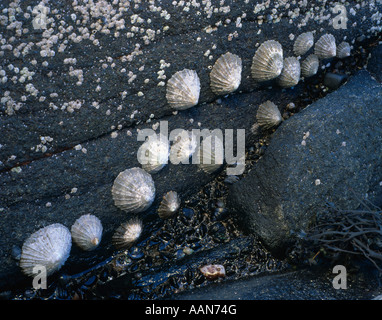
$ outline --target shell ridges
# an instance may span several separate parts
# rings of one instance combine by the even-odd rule
[[[301,56],[308,52],[310,48],[314,45],[314,37],[312,32],[307,32],[300,34],[296,39],[294,45],[293,50],[296,56]]]
[[[172,108],[179,110],[184,110],[194,106],[198,104],[199,97],[200,91],[200,80],[195,70],[186,69],[177,72],[168,80],[167,84],[166,97],[169,104]]]
[[[134,242],[138,239],[142,232],[143,228],[142,221],[137,218],[133,218],[128,221],[124,223],[121,224],[115,231],[112,237],[112,241],[114,245],[118,248],[128,248],[132,246]]]
[[[319,58],[320,59],[327,59],[332,58],[336,56],[336,44],[335,37],[331,34],[325,34],[320,37],[320,38],[316,43],[314,52]]]
[[[62,267],[69,256],[72,244],[70,231],[66,227],[58,223],[54,223],[38,230],[29,237],[24,243],[22,247],[22,251],[20,261],[20,266],[25,275],[34,276],[37,274],[32,269],[37,266],[42,266],[46,268],[47,275],[51,275]]]
[[[169,191],[163,196],[163,200],[162,200],[158,209],[158,214],[160,218],[165,219],[172,217],[178,210],[180,205],[180,200],[178,195],[177,192],[173,191]]]
[[[272,128],[280,124],[282,120],[283,120],[280,112],[277,106],[272,102],[268,100],[260,105],[257,112],[256,116],[258,124],[263,128],[267,130],[268,129]]]
[[[150,136],[148,140],[144,142],[138,150],[138,159],[142,164],[142,168],[149,173],[152,174],[159,172],[168,162],[169,154],[169,144],[168,139],[162,136],[159,135],[155,136]]]
[[[301,62],[301,75],[304,77],[310,77],[316,74],[318,70],[319,66],[319,60],[317,56],[313,54],[310,54],[305,60]]]
[[[251,69],[252,78],[256,81],[266,81],[274,79],[280,75],[283,67],[283,51],[282,47],[280,43],[274,40],[268,40],[261,44],[257,50],[253,58]]]
[[[96,216],[89,214],[83,215],[75,221],[71,228],[71,233],[73,241],[82,249],[88,251],[94,250],[98,246],[101,241],[103,229],[102,225],[100,221]]]
[[[298,84],[300,77],[301,70],[299,60],[295,57],[289,57],[284,59],[284,67],[282,72],[278,80],[280,86],[285,88],[289,88],[294,86]]]
[[[114,181],[112,188],[112,194],[115,205],[126,212],[137,213],[147,210],[151,205],[155,197],[155,186],[151,175],[144,170],[138,167],[133,167],[135,168],[128,169],[118,174],[117,178]]]
[[[232,92],[236,90],[239,86],[241,82],[242,62],[241,58],[238,56],[229,52],[227,52],[218,58],[214,65],[210,74],[211,88],[214,93],[220,95],[224,95]]]

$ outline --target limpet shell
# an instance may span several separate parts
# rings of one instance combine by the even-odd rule
[[[160,218],[165,219],[172,217],[178,210],[180,206],[180,200],[178,195],[177,192],[173,191],[169,191],[163,196],[163,200],[162,200],[158,209],[158,214]]]
[[[89,214],[83,215],[75,221],[71,228],[71,233],[73,241],[82,249],[86,251],[90,251],[95,249],[101,241],[103,229],[101,222],[96,216]]]
[[[148,140],[143,143],[138,150],[138,159],[141,163],[144,170],[151,174],[157,173],[168,163],[169,153],[169,144],[168,139],[160,135],[150,136]]]
[[[314,76],[317,72],[319,67],[319,60],[317,56],[313,54],[310,54],[306,59],[301,62],[301,74],[302,76],[307,78],[308,77]]]
[[[315,47],[314,53],[320,58],[318,59],[328,59],[336,56],[336,42],[335,37],[331,34],[324,34],[324,35],[320,37],[320,39],[316,42]]]
[[[142,232],[143,228],[142,221],[136,218],[132,218],[132,219],[126,222],[121,224],[115,231],[112,237],[112,243],[118,248],[126,248],[131,247],[134,243],[140,236]]]
[[[117,207],[127,212],[134,213],[138,213],[147,210],[151,205],[155,198],[155,187],[153,179],[149,173],[138,167],[133,167],[135,168],[128,169],[118,174],[117,178],[116,178],[112,187],[112,196]]]
[[[277,106],[272,102],[268,100],[260,105],[257,112],[256,116],[258,124],[263,128],[267,130],[268,129],[272,128],[278,125],[282,122],[283,119],[279,110]]]
[[[198,104],[199,97],[200,91],[200,80],[195,70],[186,69],[177,72],[168,80],[167,85],[166,97],[168,102],[171,107],[177,110],[184,110],[194,106]]]
[[[261,44],[257,50],[253,58],[251,69],[252,78],[256,81],[266,81],[271,80],[277,77],[281,74],[283,67],[283,51],[282,47],[280,43],[274,40],[268,40]]]
[[[205,137],[201,143],[199,148],[196,154],[198,166],[204,171],[211,174],[218,170],[223,164],[224,158],[224,153],[223,140],[219,138],[217,134],[212,133]]]
[[[229,52],[227,52],[218,58],[214,65],[210,74],[211,90],[216,94],[220,95],[224,95],[235,91],[239,86],[241,82],[242,62],[241,58],[238,56]]]
[[[293,50],[296,56],[301,56],[308,52],[310,49],[314,44],[314,37],[312,32],[307,32],[300,34],[296,39],[294,45]]]
[[[348,57],[351,55],[351,47],[349,43],[344,41],[345,42],[340,43],[337,47],[337,57],[341,59]]]
[[[169,156],[171,164],[180,164],[178,163],[189,164],[189,159],[195,151],[197,147],[197,143],[195,135],[190,131],[184,131],[176,136],[170,150],[170,156]]]
[[[20,260],[20,267],[25,274],[31,276],[36,276],[37,273],[32,270],[36,267],[46,267],[46,275],[50,275],[61,268],[64,264],[69,256],[71,248],[72,242],[71,234],[68,228],[61,224],[55,223],[40,229],[31,235],[23,244]]]
[[[299,60],[295,57],[289,57],[284,59],[284,66],[281,74],[278,80],[279,85],[284,88],[289,88],[294,86],[297,85],[300,79],[300,72],[301,74],[300,64]]]

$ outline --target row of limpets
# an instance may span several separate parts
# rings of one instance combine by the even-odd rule
[[[91,251],[98,247],[102,238],[103,228],[100,220],[95,216],[90,214],[86,214],[77,219],[70,229],[59,223],[55,223],[42,228],[31,234],[22,246],[19,264],[23,273],[29,276],[36,276],[35,266],[45,266],[47,277],[57,271],[64,265],[70,254],[72,245],[72,241],[85,251]],[[112,189],[112,193],[115,205],[119,208],[130,213],[138,213],[147,210],[151,205],[155,197],[155,189],[154,182],[150,174],[141,168],[136,167],[124,171],[119,174],[115,180]],[[142,233],[143,227],[142,221],[138,218],[134,217],[120,225],[115,231],[112,237],[112,242],[115,247],[119,249],[123,249],[131,247],[138,239]],[[178,210],[180,206],[180,199],[178,195],[175,191],[171,191],[163,196],[163,199],[158,209],[158,214],[160,218],[165,219],[172,217]]]
[[[332,34],[323,34],[316,43],[314,47],[314,53],[305,58],[302,62],[297,58],[306,54],[314,45],[314,37],[313,32],[306,32],[298,36],[295,41],[293,48],[294,53],[298,57],[288,57],[284,59],[283,54],[283,49],[280,43],[275,40],[268,40],[261,44],[257,50],[253,58],[251,68],[251,74],[253,79],[258,82],[262,82],[272,80],[278,78],[278,84],[284,88],[289,88],[295,86],[300,81],[300,76],[307,77],[311,77],[317,73],[319,65],[319,60],[332,58],[336,56],[339,58],[344,58],[350,56],[351,48],[349,42],[343,42],[337,46],[335,38]],[[184,69],[175,73],[167,82],[166,93],[166,98],[169,105],[176,110],[184,110],[192,107],[198,104],[200,91],[200,80],[195,70]],[[242,61],[240,57],[234,54],[227,52],[217,59],[210,73],[210,87],[213,92],[218,95],[225,95],[233,92],[237,90],[241,83]]]
[[[155,198],[155,185],[151,174],[160,171],[169,158],[174,163],[186,160],[196,151],[196,141],[194,136],[190,132],[177,137],[171,149],[165,139],[150,139],[144,143],[140,151],[149,159],[149,163],[141,168],[135,167],[119,173],[112,186],[112,195],[115,206],[129,213],[138,213],[147,210],[152,204]],[[69,256],[73,240],[80,248],[87,251],[94,250],[101,241],[103,229],[100,220],[93,215],[87,214],[76,220],[71,230],[59,223],[52,224],[40,229],[31,235],[23,244],[20,260],[20,266],[25,275],[35,276],[35,266],[40,265],[46,268],[47,275],[50,275],[61,268]],[[346,41],[336,46],[334,35],[325,34],[316,43],[313,53],[300,62],[296,57],[283,58],[283,50],[280,43],[274,40],[265,41],[257,50],[252,60],[251,73],[254,80],[261,82],[278,78],[278,84],[282,87],[292,87],[298,83],[301,75],[305,77],[313,76],[318,71],[319,60],[335,57],[343,58],[350,55],[350,46]],[[168,81],[166,97],[170,106],[178,110],[185,110],[199,103],[200,81],[195,70],[185,69],[174,74]],[[236,91],[241,84],[242,61],[237,55],[227,52],[217,60],[210,74],[211,90],[218,95],[224,95]],[[209,173],[213,173],[222,166],[222,156],[216,151],[223,150],[221,139],[214,134],[203,139],[198,157],[200,168]],[[115,231],[111,241],[118,248],[129,248],[139,237],[143,229],[142,221],[137,218],[133,218],[121,224]],[[267,101],[260,105],[256,116],[258,125],[266,129],[277,126],[283,120],[278,108],[273,102]],[[180,199],[176,191],[169,191],[163,197],[158,209],[159,218],[166,219],[172,217],[180,208]],[[293,50],[297,57],[307,53],[314,44],[313,32],[306,32],[297,37]],[[208,144],[208,148],[203,148],[203,144]]]

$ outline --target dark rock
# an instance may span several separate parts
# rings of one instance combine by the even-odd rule
[[[341,84],[347,79],[347,75],[343,74],[336,74],[328,72],[328,73],[325,74],[324,81],[324,85],[328,87],[333,90],[334,90],[340,87]]]
[[[104,5],[100,19],[90,8],[91,2],[80,2],[56,1],[48,4],[50,21],[46,30],[35,30],[31,24],[36,14],[29,12],[41,1],[30,0],[20,2],[14,15],[16,21],[10,26],[14,8],[6,1],[0,2],[0,32],[2,36],[1,58],[0,113],[0,287],[17,284],[21,280],[25,280],[10,252],[14,245],[21,246],[29,234],[50,223],[62,223],[69,228],[80,215],[91,213],[101,219],[104,227],[104,235],[100,246],[93,252],[83,252],[74,246],[62,272],[74,273],[104,260],[115,251],[109,241],[115,228],[130,217],[116,208],[111,198],[110,189],[117,174],[127,168],[139,165],[137,158],[137,150],[141,143],[137,141],[137,130],[149,128],[160,120],[169,121],[170,130],[175,128],[246,129],[248,145],[256,138],[250,132],[258,104],[269,99],[282,106],[285,101],[291,101],[304,90],[299,84],[292,90],[262,87],[253,92],[255,86],[250,76],[250,67],[256,44],[272,38],[281,42],[286,56],[292,54],[292,44],[288,35],[317,29],[317,37],[329,31],[339,40],[346,36],[350,41],[363,34],[374,35],[378,23],[370,18],[381,6],[358,8],[356,16],[348,15],[350,25],[360,21],[356,28],[334,29],[328,24],[323,25],[318,16],[331,14],[331,6],[317,1],[310,1],[300,8],[298,3],[277,6],[277,15],[272,13],[273,5],[254,13],[254,2],[244,3],[230,2],[229,7],[218,0],[211,1],[211,8],[204,3],[199,7],[190,6],[189,12],[168,2],[153,5],[147,2],[137,3],[124,2],[131,7],[121,10],[119,1],[108,2],[98,1],[95,7]],[[151,208],[140,216],[144,221],[144,238],[161,224],[156,212],[159,202],[165,192],[175,190],[185,199],[215,177],[202,173],[194,166],[168,166],[154,176],[157,192],[156,200]],[[164,84],[175,72],[186,68],[196,69],[200,78],[202,89],[198,106],[175,115],[166,101]],[[228,97],[216,97],[209,88],[209,70],[214,61],[226,51],[239,54],[243,61],[242,83],[237,93]],[[304,19],[312,8],[323,9],[305,25]],[[23,83],[20,75],[24,67],[35,74]],[[55,54],[44,58],[46,44]],[[17,54],[27,44],[33,45],[28,52]],[[267,24],[256,23],[261,15],[267,17]],[[35,96],[28,88],[31,83],[38,91]],[[117,29],[116,22],[124,21],[125,28]],[[346,6],[349,10],[358,3],[353,0]],[[81,70],[83,74],[82,84],[77,84]],[[86,27],[93,39],[86,39]],[[76,62],[67,63],[67,58],[75,58]],[[131,22],[138,17],[144,21]],[[9,80],[4,81],[3,70]],[[126,37],[128,31],[133,37]],[[157,77],[163,71],[162,79]],[[22,22],[21,28],[16,22]]]
[[[382,150],[382,87],[365,71],[360,71],[356,76],[352,77],[346,85],[316,102],[286,121],[277,129],[265,154],[252,169],[248,175],[232,186],[227,201],[227,206],[236,212],[239,220],[245,229],[261,238],[266,246],[276,254],[283,255],[293,235],[307,229],[314,220],[317,213],[324,209],[326,202],[330,202],[342,209],[356,209],[359,204],[357,197],[362,198],[367,196],[370,201],[380,201],[382,190],[380,184],[382,173],[382,153],[375,150]]]
[[[223,283],[215,283],[201,288],[197,288],[186,292],[171,296],[169,299],[174,300],[360,300],[371,299],[377,296],[380,292],[377,286],[373,285],[373,280],[365,277],[359,274],[349,276],[347,280],[347,289],[334,289],[332,282],[336,274],[333,274],[310,268],[293,272],[253,277],[236,281],[227,281]]]
[[[371,56],[368,62],[367,69],[377,80],[377,81],[382,82],[382,58],[381,60],[382,54],[382,46],[381,44],[372,50]]]

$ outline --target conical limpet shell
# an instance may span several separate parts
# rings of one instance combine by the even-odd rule
[[[180,206],[180,200],[178,195],[177,192],[173,191],[169,191],[163,196],[163,200],[162,200],[158,209],[158,214],[160,218],[165,219],[172,217],[178,210]]]
[[[212,133],[212,134],[204,138],[203,139],[198,150],[196,154],[198,165],[202,170],[210,174],[214,173],[216,171],[223,165],[224,155],[223,141],[219,138],[217,134]]]
[[[86,251],[90,251],[95,249],[99,244],[101,240],[102,236],[103,228],[100,220],[96,216],[89,214],[83,215],[75,221],[71,228],[71,233],[73,241],[82,249]]]
[[[274,40],[269,40],[262,43],[257,50],[253,58],[251,69],[252,78],[256,81],[266,81],[271,80],[279,76],[283,68],[283,51],[282,47],[280,43]]]
[[[197,143],[195,135],[193,135],[192,131],[184,131],[175,138],[170,150],[170,156],[169,156],[171,164],[189,163],[189,159],[195,151],[197,147]]]
[[[284,66],[281,74],[278,80],[279,85],[284,88],[289,88],[294,86],[297,85],[300,79],[300,72],[301,74],[300,64],[297,58],[295,57],[289,57],[284,59]]]
[[[308,52],[310,48],[314,45],[314,37],[312,32],[307,32],[300,34],[296,39],[294,45],[293,50],[296,56],[301,56]]]
[[[142,165],[142,168],[151,174],[157,173],[159,171],[168,163],[169,153],[169,143],[166,137],[159,135],[154,136],[150,136],[148,140],[142,144],[138,151],[137,157]]]
[[[324,35],[320,37],[320,39],[316,42],[315,47],[314,53],[318,56],[319,59],[328,59],[336,56],[336,44],[335,37],[331,34],[324,34]]]
[[[69,256],[72,244],[70,231],[66,227],[59,223],[55,223],[40,229],[31,235],[24,243],[22,247],[22,251],[20,261],[20,267],[25,274],[31,276],[36,276],[37,272],[33,270],[36,267],[46,267],[46,275],[51,275],[62,267]]]
[[[267,130],[268,129],[272,128],[280,124],[282,120],[283,120],[280,112],[277,106],[272,102],[268,100],[260,105],[257,112],[256,116],[258,124],[263,128]]]
[[[151,175],[144,170],[138,167],[128,169],[118,174],[118,175],[114,182],[112,189],[112,195],[116,206],[126,212],[137,213],[147,210],[151,205],[155,197],[155,186]]]
[[[318,70],[319,66],[319,60],[317,56],[313,54],[310,54],[306,59],[301,62],[301,75],[304,77],[310,77],[316,74]]]
[[[351,47],[349,43],[344,41],[345,42],[340,43],[337,47],[337,57],[341,59],[344,58],[349,57],[351,54]]]
[[[187,69],[177,72],[168,80],[167,85],[166,97],[169,104],[172,108],[179,110],[184,110],[194,106],[198,104],[199,97],[200,91],[200,81],[196,71]]]
[[[242,62],[241,58],[238,56],[229,52],[228,52],[218,58],[214,65],[210,74],[211,90],[216,94],[220,95],[224,95],[232,92],[236,90],[239,86],[241,82]]]
[[[137,218],[133,218],[133,219],[121,224],[115,231],[112,237],[112,243],[118,248],[127,248],[131,247],[134,243],[140,236],[142,232],[143,228],[142,222],[138,219]]]

